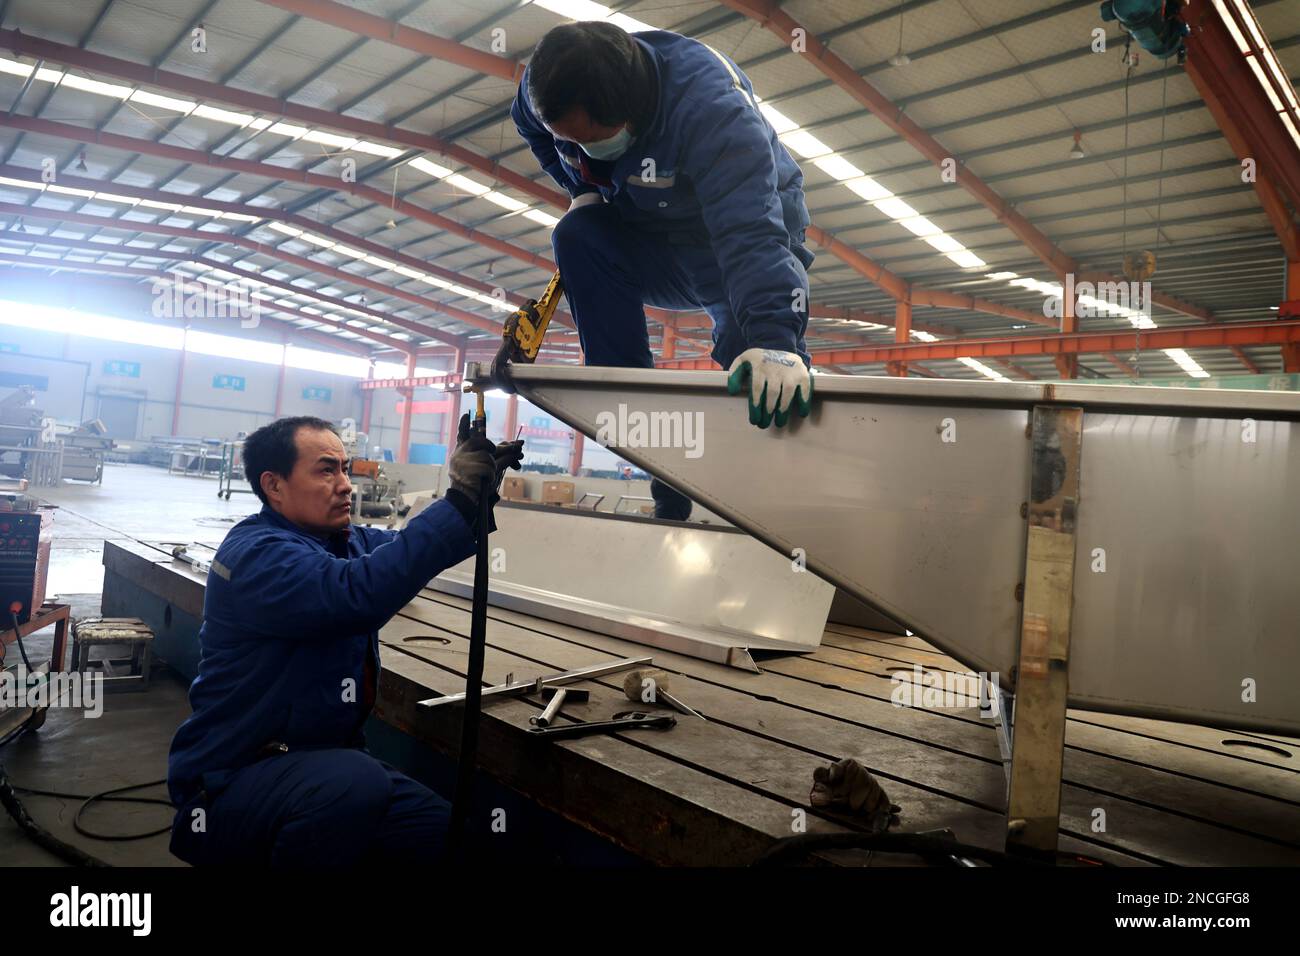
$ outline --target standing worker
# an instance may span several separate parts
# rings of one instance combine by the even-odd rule
[[[810,413],[812,385],[804,339],[807,324],[811,254],[802,243],[810,219],[803,199],[803,174],[758,108],[749,80],[731,60],[697,40],[666,31],[627,32],[605,21],[559,25],[543,36],[522,78],[512,109],[513,120],[544,170],[573,197],[568,211],[554,228],[552,243],[587,365],[653,368],[644,305],[673,310],[703,309],[712,319],[713,359],[729,370],[728,389],[734,395],[748,385],[750,421],[762,428]],[[651,485],[656,517],[686,520],[691,501],[656,479]]]

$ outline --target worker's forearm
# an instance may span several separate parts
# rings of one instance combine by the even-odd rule
[[[231,595],[224,602],[243,629],[272,636],[307,639],[327,638],[377,629],[409,602],[432,577],[472,555],[476,538],[472,525],[453,502],[442,498],[410,521],[406,528],[369,554],[342,560],[322,551],[309,552],[287,539],[264,543],[255,573],[243,573],[238,566],[231,569]]]

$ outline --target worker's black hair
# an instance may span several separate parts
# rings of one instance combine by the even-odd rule
[[[605,22],[576,22],[557,26],[546,33],[536,47],[528,67],[528,97],[534,111],[548,125],[561,120],[576,107],[581,107],[595,123],[605,126],[618,126],[629,121],[636,133],[646,128],[653,118],[657,95],[648,56],[628,33],[616,25]]]
[[[279,419],[253,431],[244,442],[243,457],[245,475],[257,497],[265,504],[270,504],[259,482],[262,474],[269,471],[287,479],[295,466],[297,459],[296,435],[300,429],[325,430],[338,434],[334,425],[323,419],[311,416],[297,416]]]

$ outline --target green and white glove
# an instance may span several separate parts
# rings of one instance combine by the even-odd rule
[[[736,395],[749,384],[749,422],[765,429],[774,421],[777,427],[785,426],[793,413],[805,418],[810,414],[813,388],[812,376],[799,355],[795,353],[761,348],[751,348],[740,354],[731,365],[727,385],[729,394]]]

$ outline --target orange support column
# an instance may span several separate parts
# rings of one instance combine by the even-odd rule
[[[273,417],[278,420],[282,415],[285,380],[286,376],[287,352],[288,341],[286,337],[282,344],[282,353],[278,376]]]
[[[373,402],[373,391],[368,389],[362,389],[362,414],[360,426],[360,430],[368,435],[370,431]],[[371,361],[368,368],[367,379],[374,380],[374,361]]]
[[[665,360],[676,358],[676,330],[669,326],[665,325],[662,328],[662,335],[661,358]]]
[[[171,430],[171,436],[176,437],[178,433],[181,408],[182,391],[184,382],[186,363],[188,352],[187,344],[188,327],[183,334],[182,347],[178,360],[178,371],[176,381]]]
[[[410,433],[411,429],[413,397],[414,392],[412,388],[399,389],[399,393],[402,397],[402,408],[400,434],[398,453],[398,461],[407,464],[409,457]],[[407,359],[407,378],[414,378],[416,370],[416,352],[410,352]]]
[[[582,464],[584,449],[584,435],[576,429],[573,433],[573,441],[569,463],[569,473],[575,477],[579,474]]]
[[[1281,346],[1282,357],[1284,366],[1283,371],[1286,373],[1300,373],[1300,343],[1286,343]]]
[[[912,328],[912,305],[910,301],[900,300],[896,303],[895,318],[895,344],[909,344]],[[885,364],[888,374],[892,376],[906,377],[908,373],[907,363],[903,361],[892,361]]]
[[[1286,301],[1295,301],[1300,300],[1300,260],[1288,262],[1287,266],[1286,281]]]
[[[507,403],[504,436],[503,440],[509,441],[514,440],[518,427],[518,408],[519,402],[517,393],[514,393],[509,396]]]
[[[1065,295],[1065,288],[1073,289],[1073,283],[1063,279],[1061,334],[1070,334],[1078,332],[1076,302],[1073,294]],[[1059,354],[1054,357],[1054,363],[1061,378],[1066,379],[1076,379],[1078,375],[1078,359],[1077,354]]]
[[[460,386],[450,388],[450,408],[447,419],[446,436],[445,440],[448,458],[455,445],[459,420],[461,416],[461,409],[462,391]],[[458,346],[454,352],[450,371],[454,373],[462,370],[465,363],[465,350],[464,346]]]

